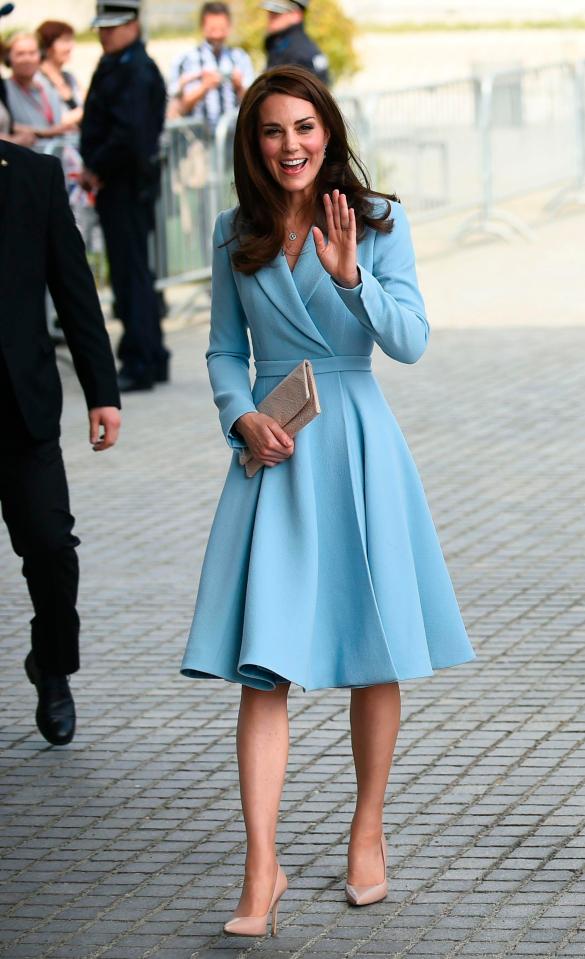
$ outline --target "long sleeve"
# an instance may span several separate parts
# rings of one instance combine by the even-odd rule
[[[250,347],[247,332],[247,323],[234,278],[229,250],[224,244],[226,238],[222,230],[222,219],[226,214],[220,214],[216,221],[213,239],[212,288],[211,321],[209,347],[206,353],[207,365],[215,403],[218,408],[221,426],[228,444],[234,448],[243,448],[245,443],[232,429],[235,421],[244,413],[257,411],[251,393],[249,373]]]
[[[137,162],[142,155],[140,151],[143,140],[143,127],[141,122],[144,118],[145,111],[142,101],[146,101],[146,91],[140,88],[137,78],[129,77],[127,85],[119,97],[111,106],[111,115],[107,133],[100,142],[94,142],[90,151],[85,149],[82,142],[82,156],[87,166],[103,180],[107,180],[121,169],[128,168],[133,170]]]
[[[47,281],[89,409],[106,406],[120,406],[115,365],[93,277],[87,262],[84,245],[69,205],[60,162],[52,158],[44,158],[52,167],[51,195],[47,236]]]
[[[376,342],[387,355],[403,363],[415,363],[426,349],[429,335],[429,326],[426,316],[424,303],[418,286],[414,254],[408,221],[402,206],[398,203],[392,203],[393,230],[390,234],[376,233],[374,241],[374,260],[372,273],[360,266],[361,284],[352,289],[344,289],[332,281],[338,294],[351,312],[371,334]]]
[[[178,97],[181,91],[180,86],[180,81],[182,74],[191,72],[200,67],[200,60],[196,68],[194,61],[195,58],[193,52],[189,51],[188,53],[184,53],[175,58],[171,65],[167,86],[167,92],[169,97]]]
[[[120,65],[116,88],[111,90],[107,102],[107,120],[101,124],[103,137],[92,137],[91,146],[85,145],[83,135],[81,151],[86,165],[104,181],[122,173],[126,176],[146,175],[147,179],[157,178],[158,142],[163,127],[166,104],[166,90],[163,79],[152,61],[148,60],[145,53],[136,53],[136,66],[131,68],[131,63]],[[98,93],[94,93],[88,105],[89,110]]]

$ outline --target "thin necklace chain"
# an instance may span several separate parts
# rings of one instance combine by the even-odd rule
[[[287,240],[292,243],[298,240],[299,236],[298,232],[294,230],[290,230],[287,234]],[[287,247],[283,247],[282,254],[288,253],[290,256],[294,256],[296,257],[300,256],[302,251],[296,252],[298,251],[291,250]]]

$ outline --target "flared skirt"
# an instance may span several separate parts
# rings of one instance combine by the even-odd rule
[[[234,451],[205,552],[191,630],[180,670],[189,677],[216,677],[266,690],[288,680],[306,689],[358,687],[428,676],[435,670],[467,662],[476,657],[469,642],[418,472],[403,436],[372,372],[354,371],[320,373],[318,386],[323,412],[297,435],[292,458],[249,479]],[[254,386],[254,400],[257,404],[282,377],[259,377]]]

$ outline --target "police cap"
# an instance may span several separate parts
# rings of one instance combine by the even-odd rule
[[[92,23],[92,27],[113,27],[125,24],[139,17],[141,0],[107,0],[107,2],[97,2],[96,15]]]
[[[278,13],[284,13],[301,10],[306,11],[309,5],[309,0],[267,0],[261,3],[261,7],[269,12]]]

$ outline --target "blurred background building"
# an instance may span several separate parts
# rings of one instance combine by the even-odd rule
[[[536,2],[529,0],[489,0],[468,0],[464,2],[447,2],[440,0],[414,0],[410,2],[395,2],[388,0],[343,0],[342,4],[346,12],[358,20],[369,24],[426,23],[481,22],[486,23],[504,21],[532,22],[556,20],[564,18],[580,17],[585,15],[585,2],[580,0],[543,0]],[[185,0],[146,0],[145,5],[149,25],[154,27],[162,25],[184,26],[192,22],[199,4]],[[73,23],[77,29],[82,30],[88,28],[95,6],[94,0],[52,0],[50,7],[51,17],[58,19],[65,19]],[[19,0],[16,18],[23,25],[47,17],[47,4],[41,0]]]

